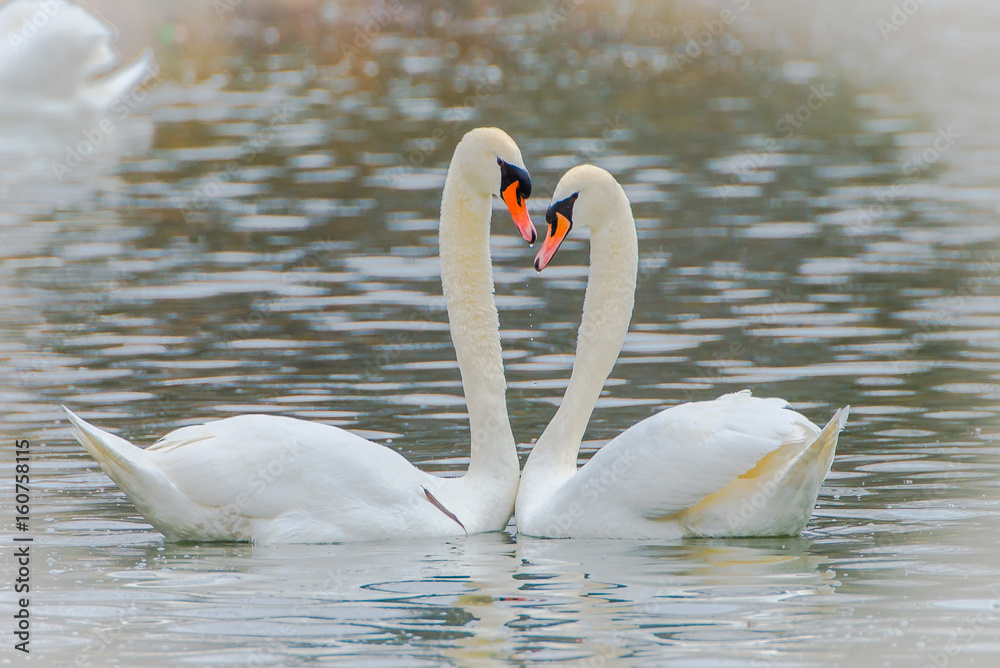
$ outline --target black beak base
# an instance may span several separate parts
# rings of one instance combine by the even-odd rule
[[[580,193],[575,193],[569,197],[554,203],[548,208],[545,218],[546,222],[554,233],[557,223],[557,214],[562,214],[572,227],[573,215],[573,206]]]
[[[510,185],[514,183],[518,185],[516,192],[519,204],[531,196],[532,188],[531,180],[527,171],[504,161],[498,158],[497,161],[500,166],[501,172],[501,184],[500,193],[505,192]]]

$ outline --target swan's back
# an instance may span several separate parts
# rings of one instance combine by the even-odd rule
[[[783,399],[754,397],[746,390],[710,401],[687,403],[672,407],[641,421],[602,447],[584,466],[553,494],[540,517],[550,526],[532,528],[545,535],[571,535],[579,537],[679,537],[683,535],[771,535],[797,532],[808,518],[820,483],[828,470],[843,417],[836,417],[831,448],[821,448],[823,457],[813,457],[811,447],[822,433],[814,423],[791,409]],[[739,513],[745,495],[754,493],[762,482],[779,476],[785,488],[781,493],[767,486],[776,495],[794,488],[797,501],[794,517],[768,518],[761,512],[741,523]],[[802,479],[793,483],[789,477],[792,472]],[[800,507],[808,506],[803,519]]]
[[[400,454],[337,427],[288,417],[248,414],[181,428],[170,433],[145,450],[157,467],[188,496],[205,505],[222,506],[243,494],[249,497],[241,510],[254,517],[272,517],[286,511],[293,500],[300,507],[303,500],[300,495],[290,500],[289,490],[316,495],[316,502],[338,496],[346,485],[351,485],[359,495],[382,483],[388,470],[413,469]]]
[[[79,440],[157,529],[172,539],[253,540],[261,542],[331,542],[397,535],[455,532],[453,521],[430,505],[423,490],[437,480],[413,467],[399,453],[336,427],[291,418],[263,415],[244,415],[174,430],[144,451],[73,416]]]

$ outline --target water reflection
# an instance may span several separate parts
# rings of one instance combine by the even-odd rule
[[[4,198],[5,236],[0,247],[0,395],[10,434],[44,445],[34,463],[40,591],[37,634],[44,661],[148,662],[150,647],[175,664],[195,656],[236,663],[285,665],[338,660],[407,665],[565,660],[593,666],[667,660],[683,665],[870,665],[876,656],[912,665],[962,665],[997,655],[998,543],[997,176],[995,9],[990,3],[965,0],[945,7],[927,4],[884,40],[876,22],[891,18],[892,3],[585,3],[566,15],[525,3],[499,9],[407,3],[398,13],[360,4],[211,5],[151,3],[141,11],[94,1],[113,24],[126,63],[152,43],[162,72],[131,120],[156,132],[133,141],[72,199],[25,187]],[[466,418],[440,291],[436,247],[439,190],[452,145],[471,126],[500,124],[519,141],[539,194],[528,203],[537,215],[563,170],[589,160],[613,171],[634,202],[642,259],[633,328],[588,432],[584,458],[627,426],[667,405],[744,388],[788,398],[809,416],[856,406],[813,520],[801,539],[781,541],[688,541],[674,545],[516,539],[511,532],[453,541],[283,548],[166,544],[69,438],[57,406],[63,402],[141,444],[184,424],[251,410],[325,421],[382,441],[429,470],[465,469]],[[568,378],[586,275],[586,239],[568,240],[557,264],[538,277],[520,240],[498,226],[493,243],[513,428],[525,451],[550,417]],[[690,45],[726,8],[734,19],[699,50]]]

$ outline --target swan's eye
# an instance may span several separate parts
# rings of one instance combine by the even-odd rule
[[[572,225],[573,213],[573,206],[579,195],[578,192],[570,196],[551,205],[546,214],[546,222],[554,228],[557,222],[557,214],[561,214],[571,226]]]
[[[498,158],[498,163],[501,169],[501,185],[500,190],[502,197],[512,185],[516,186],[514,191],[519,205],[523,204],[523,200],[529,198],[531,194],[532,188],[531,180],[529,174],[523,169],[503,161]]]

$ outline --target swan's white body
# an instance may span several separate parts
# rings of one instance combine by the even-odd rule
[[[443,536],[503,530],[512,515],[520,468],[507,413],[497,310],[494,301],[489,242],[491,198],[499,186],[498,158],[523,169],[520,152],[510,137],[495,128],[473,130],[458,144],[449,170],[442,199],[440,242],[443,287],[471,423],[471,458],[468,472],[460,478],[442,478],[418,470],[396,452],[336,427],[289,418],[260,415],[245,415],[176,430],[145,450],[69,414],[77,438],[156,529],[172,540],[233,540],[269,543],[359,541],[394,537]]]
[[[552,207],[578,193],[570,207],[576,223],[591,227],[591,265],[574,367],[562,404],[531,452],[522,474],[516,505],[517,531],[531,536],[605,538],[676,538],[684,536],[769,536],[798,534],[809,520],[821,484],[831,466],[839,433],[847,418],[848,408],[839,411],[823,430],[790,408],[783,399],[752,397],[748,391],[725,395],[715,400],[682,404],[665,410],[631,427],[601,448],[582,468],[576,468],[579,448],[596,401],[620,351],[632,314],[638,257],[634,219],[625,193],[609,173],[593,166],[581,166],[568,171],[555,190]],[[559,244],[547,241],[538,255],[547,262]]]
[[[333,426],[277,416],[245,415],[175,430],[149,448],[141,449],[70,414],[77,438],[153,526],[171,540],[233,540],[265,543],[358,541],[391,537],[445,536],[503,529],[509,518],[512,492],[496,485],[479,496],[468,477],[445,479],[418,470],[399,453]],[[430,502],[427,491],[458,518],[459,524]],[[468,501],[482,499],[483,507],[473,507]]]

